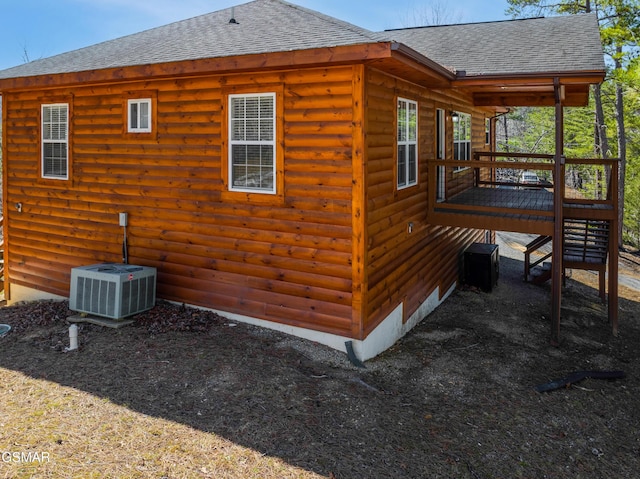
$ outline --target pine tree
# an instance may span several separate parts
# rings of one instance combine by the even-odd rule
[[[634,207],[625,203],[627,163],[627,150],[628,144],[625,111],[625,90],[633,78],[630,74],[636,63],[640,48],[637,41],[640,37],[640,1],[633,0],[508,0],[510,6],[506,12],[514,17],[539,16],[546,13],[555,14],[576,14],[593,11],[597,14],[604,47],[609,60],[610,75],[608,80],[614,84],[615,114],[617,139],[616,152],[620,162],[620,186],[618,194],[620,209],[619,246],[622,247],[622,233],[625,215],[625,206]],[[595,128],[595,137],[596,153],[603,157],[612,156],[613,148],[609,141],[606,124],[602,87],[598,85],[594,88]]]

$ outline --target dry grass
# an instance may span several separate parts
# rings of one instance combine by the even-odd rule
[[[77,478],[193,478],[246,478],[250,477],[295,478],[316,478],[321,476],[287,464],[281,459],[267,456],[210,433],[168,420],[148,416],[89,393],[47,381],[28,377],[19,372],[1,369],[0,376],[3,385],[0,397],[3,403],[0,438],[0,449],[6,458],[0,465],[0,477],[11,478],[54,477]],[[24,463],[6,461],[8,452],[39,452],[40,460]]]
[[[613,337],[594,288],[597,277],[577,271],[563,296],[562,347],[549,347],[548,289],[521,282],[522,262],[501,259],[500,284],[490,295],[462,288],[393,348],[358,370],[342,354],[314,344],[245,325],[234,325],[213,315],[160,303],[156,309],[139,317],[136,325],[113,331],[89,324],[80,326],[80,350],[64,353],[68,340],[65,304],[46,302],[0,309],[0,321],[15,327],[0,343],[0,477],[9,478],[353,478],[357,477],[432,478],[587,478],[634,477],[640,469],[640,384],[634,376],[640,365],[640,297],[636,291],[621,288],[620,337]],[[628,379],[613,382],[588,380],[572,388],[539,395],[532,387],[578,369],[623,369]],[[14,462],[13,453],[39,453],[39,461]],[[623,271],[640,277],[633,263]]]

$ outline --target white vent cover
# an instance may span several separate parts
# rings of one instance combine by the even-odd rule
[[[71,310],[116,319],[124,318],[152,308],[155,304],[156,286],[156,268],[139,266],[125,264],[105,263],[72,268],[71,275],[69,306]]]

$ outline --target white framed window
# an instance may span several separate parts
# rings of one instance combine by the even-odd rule
[[[398,189],[405,188],[417,184],[418,168],[417,134],[418,130],[418,104],[414,101],[401,98],[398,98],[397,109],[397,185]]]
[[[145,98],[143,99],[132,99],[128,100],[128,132],[133,133],[148,133],[152,131],[151,124],[152,106],[152,102],[150,98]]]
[[[69,147],[68,140],[69,118],[69,105],[66,103],[57,103],[55,104],[43,104],[41,107],[41,139],[42,143],[41,174],[43,178],[60,179],[65,180],[69,178]]]
[[[453,124],[453,159],[458,160],[467,161],[471,159],[471,115],[465,113],[453,112],[452,116]],[[454,171],[459,171],[467,167],[457,167]]]
[[[491,141],[491,119],[487,118],[485,118],[485,143],[486,145],[490,145]]]
[[[436,158],[439,160],[446,160],[446,115],[444,109],[436,109]],[[436,201],[443,201],[445,198],[445,166],[441,165],[438,165],[436,171],[437,176],[436,181],[437,188],[436,197]]]
[[[255,94],[234,94],[229,96],[229,188],[233,191],[268,193],[276,194],[276,104],[276,93],[257,93]]]
[[[446,156],[446,125],[445,121],[446,117],[444,109],[436,109],[436,159],[444,160]]]

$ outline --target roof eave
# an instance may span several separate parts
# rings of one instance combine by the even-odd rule
[[[253,71],[264,71],[293,68],[353,64],[392,58],[394,49],[390,42],[373,42],[367,43],[310,49],[273,52],[224,57],[193,59],[162,63],[126,66],[73,72],[48,74],[0,79],[0,92],[13,90],[54,88],[68,86],[107,83],[117,81],[135,81],[153,78],[161,78],[181,76],[193,76],[235,73]]]
[[[503,83],[508,84],[519,84],[532,82],[539,84],[553,84],[554,78],[559,78],[562,83],[598,84],[604,81],[606,74],[605,69],[599,70],[563,71],[533,72],[505,73],[481,74],[467,74],[463,71],[456,72],[455,85],[473,86],[494,85]]]
[[[392,52],[396,52],[409,60],[425,67],[449,81],[456,79],[456,74],[452,71],[402,43],[392,42],[391,45]]]
[[[588,102],[591,85],[598,84],[604,80],[605,74],[604,70],[593,70],[589,71],[555,72],[490,75],[458,76],[453,86],[468,90],[473,96],[475,106],[509,107],[526,106],[551,106],[555,104],[554,79],[558,78],[562,87],[563,101],[564,106],[585,106]]]

